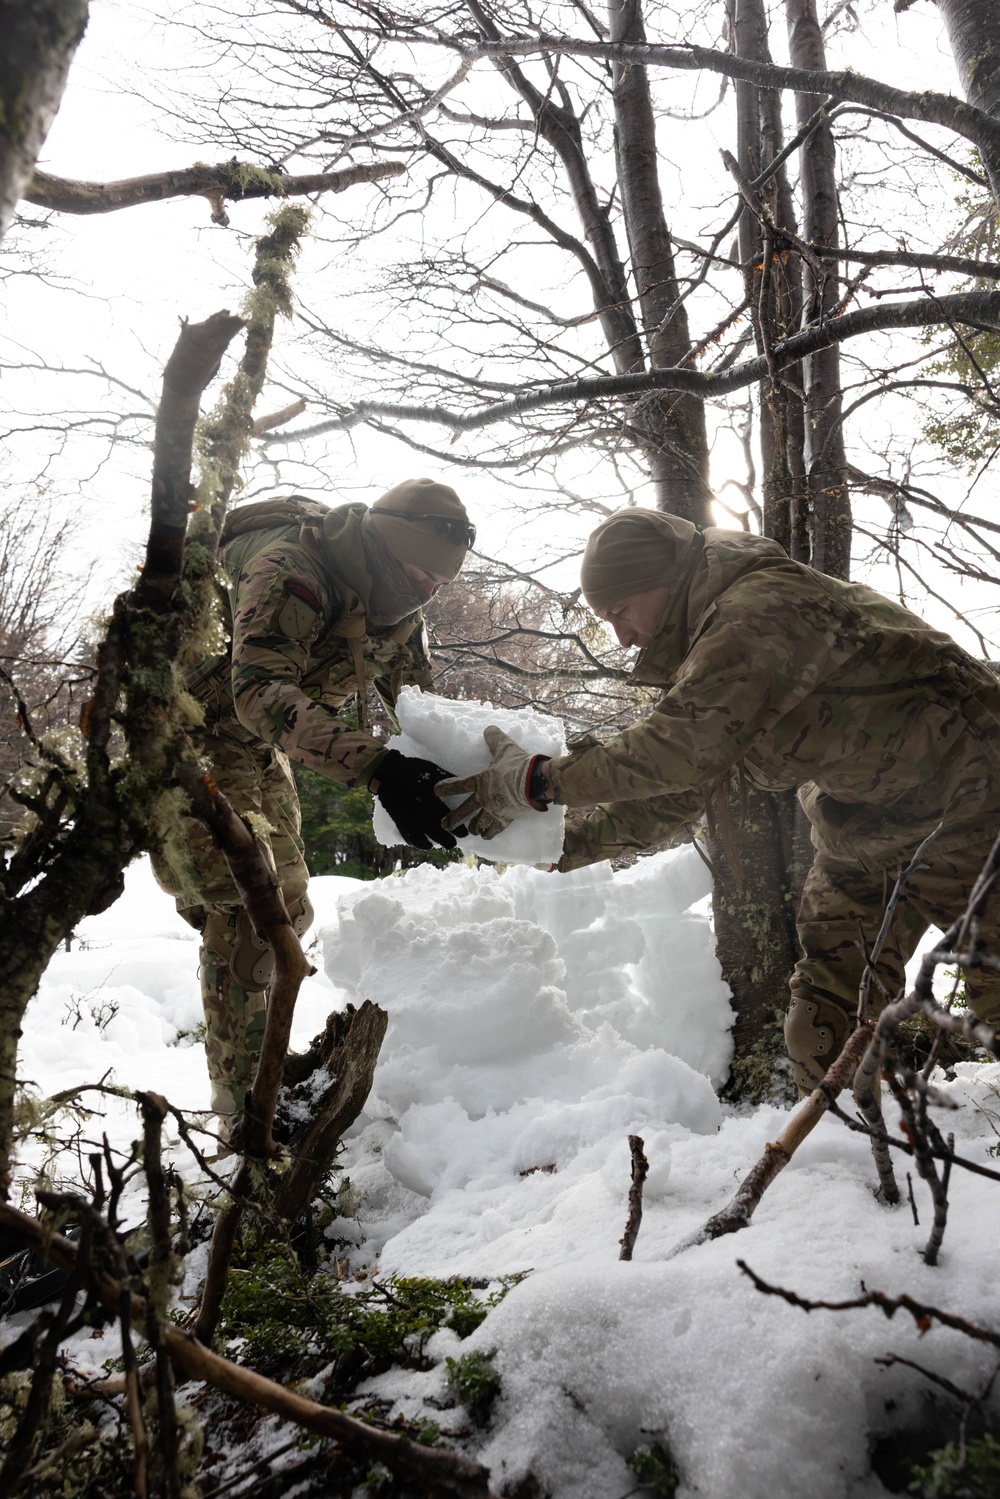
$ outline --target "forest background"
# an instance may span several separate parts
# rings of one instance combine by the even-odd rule
[[[58,1310],[23,1328],[0,1368],[27,1372],[0,1489],[16,1493],[46,1431],[63,1339],[109,1313],[122,1323],[121,1423],[130,1422],[136,1493],[145,1492],[148,1419],[163,1492],[181,1493],[172,1368],[287,1412],[299,1396],[211,1352],[238,1247],[241,1277],[263,1244],[262,1306],[271,1298],[278,1237],[292,1278],[308,1275],[311,1204],[329,1190],[341,1133],[366,1098],[388,1017],[375,1003],[335,1013],[291,1082],[284,1070],[296,990],[308,967],[241,824],[202,773],[188,738],[182,668],[219,641],[211,609],[213,560],[226,503],[291,488],[332,501],[373,496],[419,467],[456,483],[482,529],[472,566],[431,618],[442,692],[543,703],[577,731],[605,734],[647,706],[626,682],[626,663],[580,603],[574,566],[587,530],[621,503],[659,504],[697,522],[759,529],[825,572],[868,579],[954,633],[978,656],[996,657],[995,373],[1000,310],[995,242],[1000,185],[1000,21],[993,0],[763,5],[519,5],[494,13],[474,0],[416,12],[368,3],[195,4],[160,18],[108,3],[88,10],[80,0],[3,1],[1,204],[5,302],[0,680],[5,684],[3,921],[0,940],[0,1190],[23,1135],[46,1139],[47,1116],[15,1094],[19,1025],[49,958],[87,916],[115,905],[125,866],[154,842],[185,797],[221,840],[253,923],[279,951],[262,1058],[244,1123],[243,1156],[215,1220],[191,1339],[172,1324],[169,1279],[189,1250],[184,1189],[160,1170],[166,1099],[139,1092],[144,1137],[122,1166],[111,1144],[79,1164],[86,1197],[40,1189],[42,1207],[85,1223],[80,1251],[61,1239],[56,1251],[75,1276]],[[737,888],[718,829],[707,829],[719,962],[735,999],[733,1097],[771,1087],[775,1015],[796,948],[792,915],[808,852],[791,797],[733,797],[746,882]],[[299,1403],[292,1420],[445,1492],[484,1492],[486,1471],[422,1439]],[[927,1073],[889,1063],[917,1161],[935,1203],[924,1266],[937,1263],[954,1152],[929,1123]],[[308,786],[314,861],[377,874],[361,801],[323,805]],[[857,1101],[873,1139],[883,1202],[897,1201],[872,1084],[903,1010],[845,1049],[844,1068],[868,1045]],[[146,1182],[148,1267],[114,1235],[127,1171]],[[746,1185],[781,1168],[772,1144],[729,1207],[676,1252],[748,1223]],[[49,115],[70,82],[44,150],[16,71],[44,73]],[[156,1390],[143,1417],[127,1319],[143,1318]],[[311,1091],[316,1076],[322,1097],[294,1127],[274,1112],[282,1082]],[[910,1005],[989,1050],[996,1040],[934,1007],[929,976]],[[221,362],[221,399],[197,435],[198,489],[188,485],[194,416]],[[3,1204],[0,1219],[19,1245],[40,1243],[38,1222]],[[923,1370],[971,1413],[989,1399],[996,1372],[971,1392]],[[284,1174],[273,1130],[292,1129]],[[958,1332],[995,1347],[997,1335],[965,1323]],[[154,422],[152,505],[143,516]],[[41,17],[42,45],[18,49]],[[179,316],[185,325],[157,390]],[[957,1469],[969,1466],[964,1416]],[[830,1101],[815,1094],[809,1130]]]
[[[622,503],[658,504],[705,524],[742,525],[777,537],[796,557],[895,594],[987,660],[995,654],[996,521],[993,516],[996,174],[999,23],[989,4],[718,4],[513,7],[496,16],[474,3],[416,13],[367,4],[194,5],[163,16],[110,3],[95,7],[33,187],[4,246],[8,323],[2,356],[7,544],[0,625],[24,701],[52,725],[71,721],[88,689],[88,617],[136,562],[158,366],[177,319],[237,301],[269,202],[287,192],[313,199],[313,221],[298,258],[293,319],[279,333],[254,419],[284,418],[251,445],[238,498],[295,490],[333,501],[373,497],[406,474],[427,470],[457,485],[481,527],[476,557],[432,617],[441,692],[547,704],[577,731],[607,732],[644,709],[620,653],[579,602],[575,564],[588,529]],[[748,882],[734,889],[720,841],[710,837],[720,961],[734,992],[741,1051],[764,1033],[797,950],[792,915],[809,852],[793,797],[751,796],[740,841]],[[378,875],[394,863],[368,837],[366,795],[340,793],[301,775],[314,869]],[[378,171],[380,179],[337,196],[327,189],[344,167]],[[7,700],[8,762],[25,752]],[[625,54],[648,39],[667,48],[660,58]],[[539,47],[543,36],[568,38],[569,51]],[[522,38],[507,55],[497,37]]]

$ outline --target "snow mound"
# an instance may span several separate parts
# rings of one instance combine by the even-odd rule
[[[481,1274],[519,1254],[515,1244],[536,1225],[537,1193],[523,1190],[518,1213],[490,1213],[491,1195],[505,1196],[513,1183],[565,1174],[571,1217],[593,1212],[593,1195],[607,1195],[604,1171],[610,1157],[617,1178],[619,1149],[630,1131],[663,1138],[658,1175],[665,1182],[672,1135],[715,1132],[722,1114],[704,1062],[723,1078],[730,1058],[728,990],[719,977],[706,918],[688,910],[704,893],[703,864],[687,849],[656,856],[640,878],[585,871],[563,876],[535,871],[421,867],[369,889],[352,889],[340,902],[338,927],[323,934],[329,979],[388,1009],[389,1025],[366,1114],[369,1148],[379,1147],[382,1171],[408,1193],[441,1205],[454,1222],[448,1254],[442,1261],[438,1215],[424,1224],[425,1205],[411,1204],[413,1220],[385,1251],[390,1260],[427,1254],[436,1272],[469,1267],[470,1252]],[[679,948],[687,944],[698,1002],[687,1017],[674,977],[658,965],[675,929]]]
[[[528,751],[554,756],[566,752],[563,723],[532,708],[515,709],[498,708],[485,701],[447,699],[410,686],[403,688],[395,708],[401,732],[387,743],[405,755],[432,760],[457,776],[467,776],[486,769],[491,756],[483,738],[483,731],[492,724],[500,727]],[[490,841],[470,835],[459,840],[460,849],[501,864],[552,864],[558,861],[563,845],[565,810],[553,804],[543,813],[527,815]],[[405,841],[384,809],[376,802],[372,824],[377,841],[390,848]],[[447,804],[454,808],[462,800],[453,798]]]

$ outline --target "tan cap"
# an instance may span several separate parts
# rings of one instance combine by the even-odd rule
[[[698,531],[693,524],[677,516],[660,511],[631,507],[617,512],[601,524],[588,539],[581,566],[581,589],[590,607],[600,614],[630,596],[656,587],[672,584],[688,562]]]
[[[449,486],[427,478],[406,480],[395,486],[373,503],[369,518],[390,553],[398,562],[411,564],[423,570],[452,579],[458,575],[468,550],[475,540],[475,530],[457,493]]]

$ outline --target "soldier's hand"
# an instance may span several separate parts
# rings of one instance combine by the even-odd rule
[[[436,788],[438,797],[465,796],[465,801],[444,819],[444,828],[456,829],[459,824],[466,824],[469,831],[488,840],[494,838],[514,821],[529,811],[547,811],[547,801],[539,797],[532,787],[533,774],[549,757],[528,753],[498,727],[490,726],[483,733],[493,758],[488,769],[474,775],[442,781]]]
[[[368,785],[396,826],[406,843],[413,847],[428,850],[435,844],[447,849],[456,848],[456,835],[464,836],[467,830],[458,824],[450,829],[443,826],[446,810],[435,794],[435,785],[450,773],[430,760],[406,756],[395,750],[389,750],[378,760]]]

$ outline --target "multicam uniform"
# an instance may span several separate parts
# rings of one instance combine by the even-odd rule
[[[274,869],[293,922],[303,931],[310,918],[298,803],[289,758],[344,784],[367,783],[367,773],[385,745],[368,734],[364,697],[372,684],[391,715],[402,684],[432,685],[425,634],[419,609],[390,627],[372,623],[369,609],[372,581],[361,535],[364,504],[345,505],[332,510],[316,502],[294,499],[250,505],[231,514],[220,559],[227,583],[224,606],[231,635],[230,651],[193,673],[189,686],[205,709],[197,744],[236,810],[249,818]],[[202,932],[201,979],[213,1110],[226,1121],[238,1114],[253,1074],[263,1035],[269,956],[249,926],[222,855],[201,823],[186,816],[153,860],[156,876],[187,920]],[[352,702],[358,705],[359,729],[346,725],[340,715]]]
[[[634,680],[666,689],[649,716],[604,745],[582,743],[547,767],[557,800],[571,807],[600,806],[569,819],[563,870],[631,850],[672,845],[688,835],[714,789],[740,764],[751,781],[767,791],[795,787],[811,824],[816,856],[802,900],[797,927],[804,954],[794,973],[785,1039],[801,1086],[827,1066],[849,1032],[864,961],[858,947],[859,922],[871,943],[882,919],[887,888],[923,838],[944,823],[925,860],[931,867],[908,884],[879,972],[890,993],[901,986],[903,965],[929,923],[946,926],[958,915],[1000,826],[1000,682],[951,639],[865,586],[838,581],[788,559],[776,542],[712,528],[690,543],[662,618],[634,673]],[[1000,1024],[1000,976],[982,969],[967,976],[969,999],[984,1020]],[[996,900],[983,932],[1000,951],[1000,899]]]

